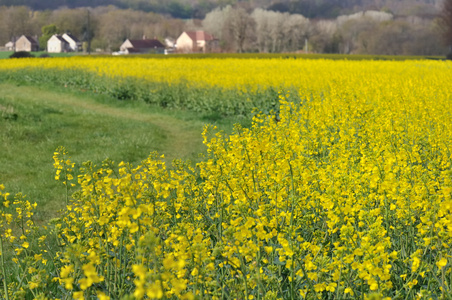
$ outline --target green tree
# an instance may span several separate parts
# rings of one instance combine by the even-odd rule
[[[53,35],[58,33],[59,31],[56,25],[54,24],[48,24],[50,25],[46,25],[41,28],[42,35],[39,39],[39,43],[40,47],[41,50],[45,50],[47,46],[47,42],[50,38]]]

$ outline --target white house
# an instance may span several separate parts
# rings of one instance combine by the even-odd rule
[[[6,51],[14,51],[15,49],[15,43],[11,41],[7,43],[6,42],[5,47]]]
[[[29,36],[23,35],[22,36],[18,38],[15,42],[14,47],[15,47],[15,51],[25,51],[29,52],[34,51],[38,51],[39,49],[39,45],[37,39],[37,38]]]
[[[209,52],[216,51],[218,47],[218,40],[208,33],[204,31],[186,31],[181,34],[178,38],[176,42],[177,50],[179,52],[187,53],[196,52],[202,52],[204,53]]]
[[[52,53],[56,53],[67,52],[71,50],[70,45],[66,40],[62,38],[62,36],[55,34],[47,41],[47,52]]]
[[[62,36],[63,39],[68,43],[71,50],[69,51],[73,51],[75,52],[80,51],[81,47],[81,43],[76,37],[69,33],[64,33]]]
[[[47,42],[47,52],[52,53],[71,52],[75,52],[79,51],[81,47],[81,43],[77,38],[72,35],[68,33],[64,33],[63,35],[58,35],[56,34],[51,37]]]

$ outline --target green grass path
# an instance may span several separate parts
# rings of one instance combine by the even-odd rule
[[[117,107],[102,103],[95,102],[92,98],[76,96],[65,93],[51,91],[30,86],[17,86],[9,84],[0,84],[1,97],[32,104],[42,104],[59,107],[66,106],[72,110],[77,110],[81,113],[88,113],[98,117],[107,116],[116,119],[143,123],[158,127],[167,138],[162,145],[156,145],[156,150],[162,149],[169,162],[175,158],[188,158],[193,156],[193,151],[200,150],[199,146],[202,141],[201,134],[203,124],[200,122],[195,123],[181,120],[169,115],[165,115],[160,112],[153,113],[151,108],[145,104],[137,106],[121,107]]]
[[[140,102],[124,102],[102,96],[60,89],[55,90],[30,86],[20,86],[9,83],[0,83],[0,180],[11,193],[24,192],[32,202],[36,201],[40,207],[40,218],[47,219],[53,216],[58,209],[62,208],[64,196],[64,187],[53,179],[54,174],[52,156],[55,149],[61,145],[66,147],[74,162],[79,163],[90,160],[99,165],[107,156],[116,162],[127,161],[136,164],[147,157],[153,150],[165,155],[165,160],[169,162],[176,158],[196,160],[198,155],[204,148],[201,134],[204,122],[192,114],[181,112],[173,112],[155,108]]]

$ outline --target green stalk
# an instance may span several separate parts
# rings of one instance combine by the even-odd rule
[[[294,243],[293,239],[294,229],[293,230],[294,222],[294,211],[295,203],[294,205],[295,198],[295,194],[294,175],[292,167],[290,161],[288,162],[289,166],[291,179],[291,200],[290,202],[291,206],[290,215],[291,213],[290,222],[289,235],[291,247],[292,255],[291,260],[292,264],[291,269],[290,293],[291,299],[295,299],[295,290],[294,292],[295,286],[294,287],[295,281],[295,276],[294,253]]]
[[[63,152],[63,170],[64,172],[65,188],[66,193],[65,198],[65,207],[67,210],[69,196],[69,192],[68,183],[69,185],[68,178],[68,173],[66,167],[65,160],[65,156]]]
[[[302,270],[304,277],[305,277],[308,284],[312,292],[316,295],[317,295],[317,292],[315,292],[315,289],[312,283],[309,278],[301,260],[299,260],[301,270]]]
[[[444,285],[445,281],[445,271],[443,266],[441,269],[441,278],[442,294],[442,299],[444,300],[446,299],[445,294],[445,283]]]
[[[249,294],[247,281],[247,277],[245,271],[244,260],[242,255],[240,255],[241,267],[241,271],[244,278],[245,288],[245,299],[247,299],[249,298]]]
[[[3,282],[5,297],[6,300],[9,300],[8,290],[7,285],[6,272],[5,268],[4,255],[4,250],[2,237],[0,234],[0,240],[1,262],[1,266],[4,279]]]

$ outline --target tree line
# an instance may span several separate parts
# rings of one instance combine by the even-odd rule
[[[34,10],[26,6],[0,7],[0,42],[4,44],[14,38],[24,34],[40,37],[41,48],[45,48],[45,42],[51,34],[69,32],[83,41],[90,40],[92,48],[104,51],[116,51],[125,39],[157,38],[163,41],[167,39],[175,40],[183,31],[194,30],[205,30],[219,39],[220,50],[226,52],[263,52],[267,53],[294,52],[336,53],[353,54],[445,55],[448,51],[443,42],[442,37],[444,23],[440,17],[439,10],[435,13],[429,14],[398,15],[388,10],[364,10],[327,19],[319,18],[309,18],[302,14],[252,7],[243,4],[218,7],[206,13],[203,19],[188,19],[174,18],[164,14],[127,9],[121,9],[115,6],[101,6],[93,8],[62,8],[54,10]]]
[[[399,17],[387,12],[369,10],[347,15],[343,15],[333,19],[309,19],[300,14],[290,14],[260,9],[256,9],[248,14],[244,9],[227,7],[209,12],[202,23],[204,28],[221,39],[228,51],[243,52],[247,51],[270,52],[289,52],[298,51],[322,53],[360,54],[405,55],[443,55],[446,51],[441,39],[441,27],[437,17],[430,17],[424,18],[416,16]]]
[[[218,7],[223,7],[229,5],[235,6],[239,5],[252,10],[259,8],[280,12],[286,12],[290,14],[301,14],[308,18],[335,18],[339,16],[365,10],[380,10],[391,11],[395,14],[399,14],[410,15],[418,13],[430,13],[439,7],[441,0],[327,0],[48,0],[44,1],[38,0],[0,0],[0,6],[27,6],[34,10],[53,10],[65,7],[69,8],[106,6],[113,5],[122,9],[131,9],[168,15],[174,18],[191,19],[195,18],[199,19],[203,19],[207,13]]]

